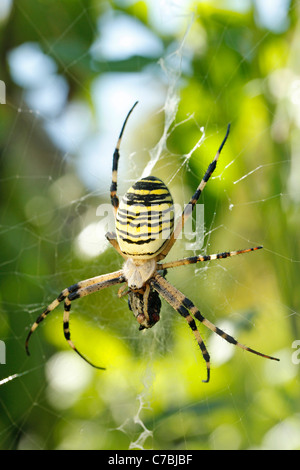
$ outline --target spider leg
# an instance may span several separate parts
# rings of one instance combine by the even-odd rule
[[[198,330],[194,319],[189,313],[187,309],[183,304],[181,300],[178,296],[175,288],[168,283],[163,277],[158,274],[157,273],[150,282],[154,289],[186,320],[193,333],[201,351],[203,358],[206,363],[207,373],[207,379],[201,382],[208,383],[210,379],[210,357],[203,340]]]
[[[127,257],[120,249],[117,239],[116,233],[114,232],[107,232],[105,235],[106,238],[111,244],[118,253],[125,259],[127,259]]]
[[[79,282],[63,290],[60,294],[42,313],[36,320],[32,326],[30,330],[26,339],[25,346],[26,352],[30,356],[28,347],[29,341],[32,334],[43,320],[63,301],[69,296],[73,295],[72,299],[80,297],[84,293],[78,294],[84,289],[91,289],[96,284],[98,288],[96,290],[102,289],[118,283],[124,282],[123,271],[121,270],[112,273],[98,276],[88,279]]]
[[[220,336],[228,342],[256,355],[273,360],[279,361],[279,359],[259,352],[240,343],[235,339],[216,326],[204,317],[202,315],[196,306],[183,294],[179,291],[167,281],[158,274],[156,274],[151,282],[153,286],[165,299],[172,306],[180,313],[180,309],[186,316],[185,310],[189,310],[195,319],[199,321],[212,331]]]
[[[113,155],[112,174],[112,181],[110,189],[111,201],[116,216],[116,214],[119,204],[119,200],[117,194],[117,181],[118,163],[120,155],[119,151],[122,138],[125,127],[128,119],[135,106],[136,106],[138,102],[136,101],[128,113],[123,124]]]
[[[130,292],[130,288],[129,290],[128,285],[125,285],[120,287],[117,294],[119,298],[120,298],[126,295]]]
[[[228,342],[241,348],[247,351],[265,358],[273,360],[279,361],[280,359],[264,354],[242,344],[219,328],[204,317],[202,315],[195,305],[188,299],[182,294],[182,297],[184,297],[183,303],[190,311],[196,319],[202,323],[208,328],[212,331],[220,336]]]
[[[227,128],[226,134],[213,160],[209,165],[196,191],[182,213],[181,217],[176,226],[170,238],[165,247],[162,251],[158,257],[159,260],[165,258],[176,241],[181,232],[184,225],[186,221],[190,216],[196,204],[210,177],[214,171],[216,167],[219,156],[224,146],[229,134],[230,128],[230,123]]]
[[[89,361],[86,357],[82,355],[71,340],[71,338],[69,326],[69,319],[71,307],[71,302],[67,297],[64,303],[63,329],[65,338],[72,349],[86,362],[93,367],[101,370],[105,370],[105,368],[103,367],[98,366]]]
[[[216,254],[208,255],[201,256],[201,255],[186,258],[178,260],[165,263],[160,263],[157,265],[157,269],[167,269],[176,267],[184,265],[194,264],[200,262],[204,262],[213,260],[222,259],[249,252],[258,250],[264,248],[261,246],[256,246],[258,247],[253,247],[245,249],[228,252],[224,252]]]
[[[96,365],[91,362],[82,354],[79,351],[75,346],[71,339],[69,324],[69,319],[71,307],[71,302],[79,298],[86,296],[103,289],[109,285],[104,285],[105,281],[94,284],[85,286],[80,289],[69,294],[64,303],[63,329],[65,338],[72,349],[86,362],[93,367],[101,370],[105,370],[105,368]],[[114,285],[120,283],[125,282],[125,277],[120,276],[118,277],[105,282],[110,285]]]

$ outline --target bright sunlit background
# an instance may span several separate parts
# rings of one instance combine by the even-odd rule
[[[299,386],[300,356],[299,299],[300,254],[299,161],[300,135],[299,0],[258,1],[113,0],[27,0],[23,2],[4,0],[0,1],[0,66],[1,224],[0,371],[0,449],[300,449]],[[151,173],[165,180],[177,205],[187,203],[225,135],[228,122],[232,129],[216,171],[203,193],[205,236],[200,244],[179,240],[169,255],[170,260],[201,253],[213,253],[263,245],[264,249],[244,256],[170,270],[166,278],[196,304],[204,316],[247,346],[280,358],[279,363],[263,359],[228,344],[199,325],[212,359],[211,383],[203,384],[206,372],[202,356],[185,321],[163,301],[160,321],[152,330],[140,332],[124,297],[120,300],[114,287],[72,303],[70,327],[73,342],[91,361],[107,368],[105,372],[92,369],[69,348],[62,333],[62,305],[52,312],[32,336],[29,357],[25,354],[24,341],[36,317],[64,288],[80,280],[120,269],[122,260],[105,239],[106,230],[114,230],[109,191],[113,150],[126,114],[137,99],[139,103],[129,119],[121,146],[118,192],[121,197],[134,181]]]

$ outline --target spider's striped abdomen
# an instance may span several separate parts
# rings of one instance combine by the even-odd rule
[[[138,181],[128,190],[120,202],[116,218],[116,230],[119,246],[123,253],[132,258],[147,259],[155,257],[163,248],[171,233],[173,232],[174,224],[173,199],[166,185],[158,178],[150,176]]]

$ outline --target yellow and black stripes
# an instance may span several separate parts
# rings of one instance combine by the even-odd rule
[[[71,306],[71,301],[75,300],[82,297],[116,284],[122,283],[126,281],[122,270],[121,270],[108,274],[99,276],[81,281],[63,290],[59,295],[42,313],[36,320],[29,331],[25,344],[25,348],[28,355],[29,355],[29,350],[28,346],[30,338],[32,334],[43,320],[62,302],[64,301],[65,310],[64,317],[64,330],[65,336],[72,348],[80,355],[81,355],[76,349],[67,336],[69,335],[69,328],[68,317]]]
[[[181,217],[175,228],[175,229],[171,236],[169,242],[165,246],[160,254],[159,259],[163,259],[168,253],[176,241],[181,232],[183,227],[187,220],[190,216],[197,202],[209,179],[214,171],[216,167],[219,156],[224,146],[229,134],[230,128],[230,124],[228,124],[226,134],[213,160],[209,165],[201,181],[194,194],[182,213]]]
[[[158,269],[168,269],[184,265],[194,264],[200,262],[204,262],[214,260],[223,259],[237,255],[246,253],[258,250],[263,248],[263,246],[256,246],[258,247],[253,247],[241,250],[232,251],[209,255],[205,255],[201,256],[201,255],[190,257],[174,261],[163,263],[158,264]]]
[[[119,200],[117,194],[117,181],[118,163],[120,155],[119,153],[120,147],[121,142],[125,127],[129,117],[138,102],[135,102],[134,104],[128,113],[122,126],[121,132],[120,132],[116,147],[113,155],[112,174],[112,181],[110,189],[111,198],[111,202],[115,212],[115,215],[119,205]]]
[[[128,256],[136,258],[151,258],[157,255],[172,233],[174,225],[174,210],[172,197],[166,185],[158,178],[151,176],[138,181],[127,191],[121,201],[117,212],[116,221],[116,229],[119,246],[122,252]]]

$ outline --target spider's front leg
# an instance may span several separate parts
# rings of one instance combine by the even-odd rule
[[[139,102],[135,102],[134,104],[128,113],[123,124],[114,152],[113,156],[112,173],[112,180],[110,190],[111,199],[111,203],[113,207],[115,215],[115,217],[119,206],[119,199],[117,195],[117,182],[118,168],[118,164],[120,156],[120,147],[122,138],[126,124],[131,113],[137,104]]]

